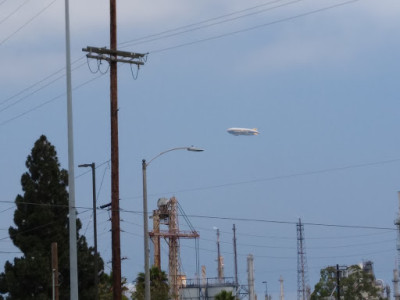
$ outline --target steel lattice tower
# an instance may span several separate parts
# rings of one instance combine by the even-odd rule
[[[297,273],[298,271],[297,280],[297,288],[298,286],[297,295],[297,300],[308,300],[309,298],[310,290],[308,280],[308,271],[306,254],[305,250],[304,227],[301,222],[301,218],[296,226],[297,226]]]

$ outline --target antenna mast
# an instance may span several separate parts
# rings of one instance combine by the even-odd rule
[[[297,278],[298,280],[297,287],[298,285],[297,296],[297,300],[309,300],[309,294],[310,290],[308,282],[307,266],[307,262],[305,250],[304,231],[304,226],[301,222],[300,218],[297,227],[297,268],[298,274]]]

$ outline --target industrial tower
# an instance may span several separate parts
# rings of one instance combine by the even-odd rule
[[[179,230],[178,213],[177,214],[178,206],[177,199],[173,197],[169,199],[165,198],[160,198],[157,203],[158,209],[153,211],[153,231],[149,233],[154,245],[154,265],[161,269],[160,237],[166,238],[169,248],[169,270],[168,275],[171,295],[172,299],[179,299],[179,290],[185,280],[184,275],[180,273],[179,258],[180,254],[179,245],[179,239],[184,238],[195,239],[199,237],[199,234],[194,230],[184,232]],[[160,230],[160,225],[168,226],[168,230]]]
[[[252,254],[249,254],[247,257],[247,262],[248,270],[247,268],[248,274],[248,299],[251,300],[256,300],[255,290],[254,281],[254,258]]]
[[[280,295],[279,300],[284,300],[284,290],[283,281],[284,281],[282,276],[281,275],[279,280],[280,284]]]
[[[399,294],[400,296],[399,289],[399,276],[397,268],[393,270],[393,274],[394,280],[393,278],[394,292],[394,296],[395,300],[399,300],[400,299]]]
[[[298,288],[297,293],[297,300],[308,300],[310,297],[310,289],[308,281],[308,271],[306,254],[305,250],[304,227],[301,222],[300,218],[297,227],[297,270],[298,274],[297,279],[297,284]]]
[[[217,260],[218,266],[217,270],[218,274],[218,278],[219,282],[222,282],[224,277],[224,267],[223,258],[220,253],[220,232],[218,228],[216,228],[217,234]]]

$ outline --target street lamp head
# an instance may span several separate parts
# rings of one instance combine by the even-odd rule
[[[79,167],[92,167],[93,164],[81,164],[79,165],[77,166]]]
[[[198,152],[202,152],[205,150],[203,149],[197,148],[193,146],[187,148],[186,147],[187,151]]]

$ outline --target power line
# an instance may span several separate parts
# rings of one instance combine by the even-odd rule
[[[186,215],[189,217],[196,218],[211,219],[228,220],[232,221],[253,222],[269,223],[282,224],[294,225],[298,223],[292,221],[282,221],[262,219],[250,218],[227,217],[214,216],[196,215]],[[319,223],[303,222],[304,225],[312,226],[329,227],[345,228],[360,229],[366,229],[387,230],[396,230],[396,228],[381,227],[375,226],[352,225],[329,224]]]
[[[247,11],[251,10],[278,2],[283,0],[274,0],[255,6],[238,11],[203,21],[186,25],[154,34],[149,35],[139,38],[124,42],[118,44],[122,45],[143,40],[158,36],[161,36],[167,33],[173,32],[178,30],[187,28],[206,23],[223,18],[241,13]],[[54,73],[41,80],[27,88],[16,94],[2,101],[0,105],[17,96],[46,80],[57,74],[65,69],[65,66]],[[82,59],[84,56],[71,63],[73,64]],[[301,1],[303,0],[297,0],[294,2]],[[31,95],[30,93],[27,97]],[[162,37],[160,38],[166,38]],[[62,76],[65,77],[65,75]]]
[[[50,3],[44,8],[35,15],[20,27],[15,31],[11,34],[1,41],[0,42],[0,46],[1,46],[7,41],[11,38],[21,30],[29,24],[35,19],[39,16],[45,11],[53,4],[58,0],[54,0]]]
[[[24,96],[13,102],[5,107],[1,109],[0,108],[0,113],[12,107],[26,99],[34,94],[35,94],[40,91],[49,86],[60,79],[64,78],[65,76],[66,75],[62,75],[58,77],[49,82],[43,86],[37,89],[29,94]],[[81,65],[76,68],[83,66]]]
[[[355,2],[360,0],[353,0],[344,2],[334,5],[320,9],[298,15],[276,21],[241,30],[212,37],[205,39],[170,47],[158,50],[152,51],[152,53],[162,52],[198,43],[216,39],[242,32],[248,31],[262,27],[274,24],[313,14],[337,7]],[[172,32],[177,30],[186,28],[206,23],[215,20],[233,15],[247,11],[277,2],[281,1],[280,0],[268,2],[257,6],[252,7],[228,14],[213,18],[203,21],[183,26],[173,29],[164,31],[160,33],[149,35],[144,37],[121,43],[121,44],[125,44],[136,41],[144,40],[150,38],[150,37],[161,36],[166,33]],[[281,5],[282,6],[288,5],[302,0],[297,0]],[[24,89],[23,91],[18,93],[19,94],[28,89]],[[240,17],[247,16],[252,14],[248,14]],[[2,104],[8,100],[7,99],[1,103]],[[46,78],[50,77],[55,74],[53,74]],[[39,83],[38,81],[34,86]],[[10,122],[15,119],[14,117]],[[1,122],[0,126],[3,125]],[[239,18],[237,16],[235,19]],[[208,25],[204,27],[211,26]],[[31,110],[27,112],[28,114]],[[50,5],[55,1],[54,0]],[[169,37],[167,36],[162,38]],[[12,96],[15,97],[16,95]],[[25,115],[26,113],[22,114]]]
[[[20,9],[30,1],[28,0],[26,0],[21,4],[13,11],[7,16],[4,19],[0,20],[0,24],[2,24],[4,22],[16,13]],[[0,5],[2,4],[1,2]]]
[[[373,162],[354,164],[345,166],[322,169],[289,174],[256,179],[244,181],[240,181],[228,183],[192,188],[174,191],[155,193],[148,196],[157,196],[169,194],[174,194],[206,190],[222,188],[226,187],[233,186],[262,182],[293,178],[303,176],[315,175],[334,172],[347,170],[350,169],[360,168],[372,166],[375,166],[400,162],[400,158],[391,159]],[[129,199],[136,199],[142,196],[135,196],[133,197],[124,197],[120,200]]]
[[[391,240],[376,241],[372,242],[360,243],[352,244],[328,246],[307,246],[307,249],[336,249],[343,248],[362,247],[370,245],[375,245],[385,243],[395,243],[396,239],[389,239]],[[252,244],[240,243],[239,241],[238,246],[245,247],[265,248],[268,249],[296,249],[296,247],[288,246],[278,246],[266,245]],[[214,240],[201,237],[200,236],[200,240],[214,242]],[[221,243],[231,245],[234,243],[230,241],[221,241]],[[295,240],[294,236],[291,240]],[[305,239],[308,240],[308,238]]]
[[[298,223],[295,221],[283,221],[263,219],[251,218],[225,217],[220,216],[202,215],[187,215],[185,216],[193,218],[212,219],[225,220],[247,222],[270,223],[278,224],[295,225]],[[331,224],[324,223],[302,222],[302,224],[310,226],[328,227],[345,228],[350,229],[387,230],[395,231],[396,228],[374,226],[360,225]],[[40,203],[24,202],[19,202],[19,204],[32,205],[42,206],[59,207],[68,207],[68,205],[64,205]],[[121,208],[120,212],[135,214],[141,214],[144,212],[140,211],[126,210]],[[84,209],[88,211],[92,209],[92,207],[80,207],[76,206],[75,209]],[[11,201],[0,201],[0,203],[14,203]]]
[[[323,237],[313,237],[307,236],[307,240],[332,240],[353,239],[358,238],[369,237],[378,235],[381,236],[384,234],[393,234],[393,233],[392,229],[391,229],[384,232],[380,230],[378,232],[366,234],[349,235],[341,236],[326,236],[326,234],[325,233]],[[294,236],[278,236],[264,235],[256,234],[249,232],[237,232],[236,235],[249,237],[253,237],[265,239],[282,240],[293,240]],[[202,227],[196,226],[197,229],[201,231],[205,230],[206,231],[215,232],[215,230]],[[232,235],[232,233],[233,232],[220,230],[220,232],[228,235]]]
[[[27,114],[40,108],[66,95],[66,92],[63,93],[58,95],[30,109],[19,114],[0,123],[0,126],[3,126],[10,122],[20,118]],[[73,90],[76,90],[90,83],[103,76],[105,74],[102,74],[98,76],[86,81],[79,85],[73,88]]]
[[[340,3],[315,10],[289,17],[254,26],[243,29],[230,32],[223,34],[213,36],[195,41],[189,42],[174,46],[168,47],[161,49],[150,51],[148,52],[152,54],[163,52],[167,51],[200,43],[204,42],[218,39],[237,34],[246,32],[273,25],[284,22],[307,16],[325,11],[356,2],[361,0],[351,0]]]
[[[267,223],[282,224],[291,225],[295,225],[298,223],[295,221],[283,221],[263,219],[251,218],[227,217],[218,216],[204,215],[194,215],[186,214],[187,217],[195,218],[210,219],[227,220],[231,221],[252,222]],[[388,230],[395,231],[397,228],[373,226],[359,225],[352,225],[336,224],[318,223],[306,222],[302,222],[302,224],[310,226],[329,227],[345,228],[352,229],[366,229],[371,230],[369,229],[382,230]],[[137,214],[141,214],[144,212],[139,211],[127,210],[121,209],[121,213],[122,212]]]
[[[260,10],[242,15],[219,21],[208,24],[209,22],[221,19],[226,17],[257,8],[274,3],[283,1],[281,0],[276,0],[264,4],[249,8],[236,12],[206,20],[206,21],[199,22],[169,30],[163,32],[158,34],[154,34],[149,36],[136,39],[122,43],[123,44],[133,45],[137,45],[154,41],[171,37],[179,35],[185,33],[191,32],[210,27],[237,20],[242,18],[251,16],[262,13],[293,4],[304,0],[296,0],[273,7]],[[194,28],[189,28],[196,25],[200,25],[205,24],[207,25],[198,26]]]
[[[0,103],[0,105],[2,105],[15,98],[19,96],[25,92],[42,83],[61,72],[65,70],[65,67],[59,69],[53,73],[47,76],[31,85],[25,88],[13,95],[7,98],[3,99]],[[84,56],[83,56],[70,63],[73,65],[84,58]],[[85,64],[83,64],[76,67],[72,69],[75,70],[84,65]],[[63,74],[63,77],[65,77],[65,74]],[[27,95],[30,96],[31,94]]]
[[[356,2],[361,0],[351,0],[345,2],[312,11],[301,14],[294,16],[263,24],[244,29],[215,36],[191,42],[169,47],[152,51],[150,53],[158,53],[167,51],[182,47],[188,46],[199,43],[217,39],[236,34],[248,31],[257,29],[263,27],[268,26],[298,18],[314,14],[345,5]],[[31,109],[20,114],[1,123],[0,122],[0,126],[4,125],[25,115],[55,100],[56,99],[51,100]],[[202,23],[204,22],[208,22],[213,19],[210,19],[205,21],[192,24],[180,27],[176,29],[168,30],[158,34],[149,35],[148,37],[156,36],[161,35],[166,32],[168,32]],[[47,7],[34,17],[35,18],[56,1],[57,0],[53,0]],[[10,36],[1,42],[0,41],[0,46],[7,40],[12,36]],[[286,4],[283,5],[287,5],[302,0],[297,0]],[[27,25],[27,23],[14,33],[14,34]],[[256,8],[257,7],[254,7],[243,10],[244,11]],[[235,12],[224,16],[235,14],[239,12]],[[136,40],[142,40],[147,37],[143,37]],[[225,17],[223,16],[214,19]],[[0,105],[5,102],[4,100]],[[211,26],[208,25],[204,27]],[[32,20],[32,18],[28,23]],[[220,22],[222,23],[226,21]],[[23,92],[19,92],[19,94]]]
[[[5,108],[0,109],[0,113],[12,107],[26,99],[33,95],[49,86],[59,80],[65,77],[65,74],[64,74],[57,77],[39,88],[26,95],[25,95],[13,102],[4,107]],[[84,63],[74,68],[74,70],[79,68],[86,64]],[[9,97],[8,99],[5,100],[11,100],[9,99],[14,98],[14,96],[13,97]],[[24,92],[21,92],[17,94],[20,94]],[[8,101],[4,101],[2,104]]]

